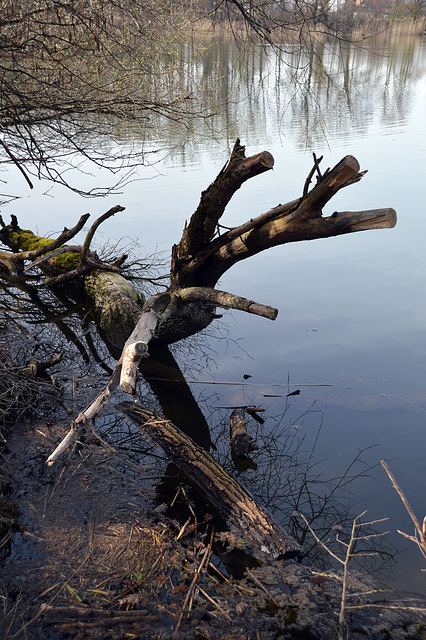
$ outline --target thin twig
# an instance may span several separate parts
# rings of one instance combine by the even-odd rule
[[[395,478],[384,460],[380,460],[381,464],[385,470],[392,483],[393,487],[397,492],[401,499],[415,527],[415,537],[409,535],[397,530],[399,534],[409,539],[417,544],[424,558],[426,558],[426,516],[423,520],[422,526],[421,526],[410,505],[407,499],[398,484]]]
[[[252,572],[247,568],[246,567],[246,572],[259,587],[271,600],[279,609],[281,607],[278,603],[270,593]]]
[[[327,545],[320,540],[311,527],[309,523],[303,514],[299,514],[303,520],[316,541],[321,546],[336,560],[343,566],[342,591],[340,604],[339,619],[338,640],[343,640],[344,636],[344,631],[346,624],[345,616],[347,587],[348,575],[348,566],[351,559],[356,555],[377,555],[373,552],[362,552],[354,553],[354,547],[359,540],[366,540],[384,535],[386,534],[373,534],[362,536],[357,536],[356,533],[358,528],[373,524],[387,520],[387,518],[366,522],[358,522],[368,512],[365,511],[353,519],[349,542],[347,543],[340,539],[337,534],[336,539],[345,549],[345,553],[344,560],[331,551]]]
[[[317,171],[320,180],[322,176],[322,175],[319,168],[319,163],[322,161],[323,157],[322,155],[318,160],[315,153],[313,153],[314,163],[314,165],[308,175],[305,181],[303,192],[303,197],[305,197],[308,193],[309,186],[310,184],[315,171]]]
[[[231,622],[231,618],[216,601],[212,598],[199,586],[198,585],[198,589],[201,594],[223,614],[226,619],[230,622]]]
[[[407,511],[410,516],[421,539],[423,544],[426,544],[426,539],[422,529],[417,518],[414,513],[404,494],[400,488],[395,478],[387,465],[384,460],[380,461],[391,481],[394,488],[397,492],[401,499]]]
[[[213,533],[212,533],[209,544],[206,548],[202,559],[196,571],[195,572],[190,585],[180,614],[176,625],[174,631],[176,633],[180,627],[188,605],[189,603],[189,609],[190,611],[194,591],[198,578],[203,570],[204,566],[208,566],[212,552]]]

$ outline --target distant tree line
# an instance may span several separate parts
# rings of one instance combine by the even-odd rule
[[[383,18],[389,0],[347,0],[340,6],[329,0],[136,0],[2,0],[0,16],[0,163],[14,164],[31,187],[35,175],[79,189],[68,181],[65,169],[76,155],[81,160],[114,170],[122,166],[131,167],[145,162],[143,148],[117,146],[106,141],[115,140],[120,123],[133,122],[142,131],[149,127],[152,117],[160,115],[186,125],[189,116],[209,117],[203,101],[197,101],[197,75],[183,55],[183,45],[194,34],[202,52],[204,43],[200,37],[216,26],[226,24],[235,38],[252,39],[278,49],[287,40],[312,50],[319,28],[324,37],[345,38],[352,28],[372,14]],[[389,20],[420,16],[426,1],[408,4],[401,0],[397,0],[388,14]],[[94,189],[90,194],[95,195],[103,190]]]

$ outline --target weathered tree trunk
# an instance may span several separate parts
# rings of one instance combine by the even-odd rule
[[[8,270],[23,271],[24,261],[33,261],[27,268],[38,266],[50,275],[50,285],[59,285],[79,276],[98,316],[103,338],[113,346],[127,339],[126,348],[131,350],[125,357],[133,360],[133,371],[126,370],[131,379],[135,380],[135,369],[146,348],[139,354],[140,342],[153,342],[158,346],[172,343],[194,334],[208,326],[216,316],[216,307],[233,308],[275,319],[278,310],[214,288],[218,280],[233,264],[271,247],[295,241],[321,238],[363,230],[394,227],[397,217],[393,208],[355,212],[334,212],[331,216],[323,217],[322,209],[339,190],[360,180],[366,172],[360,172],[357,160],[351,156],[345,156],[333,169],[321,174],[317,158],[304,187],[302,196],[284,205],[280,205],[220,235],[220,220],[230,199],[246,180],[272,168],[274,163],[272,156],[266,151],[249,158],[245,158],[245,149],[237,140],[230,158],[213,183],[202,194],[199,206],[186,226],[181,240],[172,250],[170,286],[167,292],[154,296],[141,308],[137,293],[128,285],[119,286],[119,266],[102,264],[89,249],[91,240],[96,229],[103,220],[121,211],[122,207],[114,207],[92,225],[74,268],[54,276],[54,270],[61,253],[71,249],[60,245],[80,229],[88,217],[83,217],[72,231],[65,229],[58,240],[50,242],[40,238],[39,246],[28,248],[28,232],[21,233],[15,218],[7,228],[2,222],[0,238],[14,253],[0,252],[0,263]],[[317,175],[317,184],[308,192],[308,186],[315,171]],[[122,381],[125,389],[130,391],[134,388],[125,375]],[[108,270],[116,273],[99,275],[99,270]],[[152,323],[153,311],[158,317],[158,323]],[[138,324],[134,329],[133,336],[129,336],[138,316]]]
[[[243,488],[232,476],[228,473],[207,453],[173,425],[159,416],[134,403],[121,403],[118,407],[150,436],[185,475],[197,490],[214,505],[225,519],[239,529],[248,540],[252,542],[263,551],[275,558],[280,557],[288,558],[300,556],[302,552],[300,545],[276,523],[269,513],[262,508]]]
[[[363,177],[356,159],[347,155],[332,169],[321,174],[318,161],[314,155],[314,166],[305,182],[302,195],[221,234],[220,220],[230,199],[246,180],[272,168],[275,161],[267,151],[245,158],[245,149],[237,140],[230,158],[213,183],[202,194],[199,206],[186,226],[180,242],[172,248],[170,283],[167,291],[153,296],[145,302],[119,272],[124,256],[111,265],[102,263],[89,248],[93,234],[102,221],[124,209],[120,206],[114,207],[93,223],[82,247],[62,246],[81,229],[88,216],[83,216],[73,230],[65,230],[57,240],[49,241],[19,228],[15,217],[7,227],[0,217],[0,240],[12,251],[0,251],[0,266],[9,274],[20,274],[21,280],[29,269],[39,268],[47,277],[46,283],[62,296],[72,293],[71,280],[84,296],[97,321],[101,335],[118,360],[106,387],[77,418],[63,442],[49,458],[51,463],[73,442],[86,421],[97,415],[120,383],[124,391],[133,394],[136,386],[138,367],[150,378],[146,357],[156,349],[194,334],[206,327],[216,318],[216,307],[239,309],[275,320],[277,309],[214,288],[219,278],[236,263],[271,247],[301,240],[321,238],[371,229],[392,228],[396,223],[396,212],[391,208],[353,212],[335,212],[324,218],[322,209],[340,189],[355,183]],[[126,405],[123,410],[133,419],[144,422],[151,435],[194,482],[202,486],[207,497],[218,506],[226,518],[239,526],[247,536],[273,555],[298,553],[299,548],[220,466],[166,422],[133,405]],[[309,185],[315,172],[317,176],[316,184],[309,192]]]
[[[118,273],[94,270],[83,278],[81,283],[86,301],[85,307],[90,310],[102,338],[115,358],[119,358],[124,344],[136,325],[141,312],[141,308],[145,301],[143,295],[135,289],[131,283]]]

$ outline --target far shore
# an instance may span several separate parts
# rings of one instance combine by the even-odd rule
[[[339,38],[356,43],[364,42],[372,38],[391,39],[397,37],[426,37],[426,16],[422,16],[414,20],[405,18],[391,22],[388,18],[374,18],[367,20],[346,19],[332,14],[327,23],[321,22],[314,24],[307,22],[296,21],[288,26],[278,28],[270,33],[267,38],[257,37],[258,42],[269,40],[269,44],[284,44],[307,43],[311,40],[326,40],[330,38]],[[252,30],[249,32],[245,24],[226,20],[213,22],[208,20],[195,22],[191,32],[195,40],[210,40],[216,37],[227,39],[255,40]]]

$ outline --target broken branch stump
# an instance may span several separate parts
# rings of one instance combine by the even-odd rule
[[[253,439],[247,432],[247,423],[245,419],[244,409],[234,409],[230,416],[230,436],[231,450],[233,455],[240,460],[244,460],[248,458],[250,452],[258,449],[257,443],[253,441]]]

